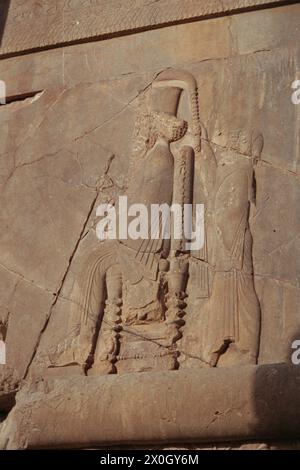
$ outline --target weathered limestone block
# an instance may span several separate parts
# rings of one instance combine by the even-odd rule
[[[0,365],[0,414],[11,410],[17,390],[17,404],[1,425],[0,438],[3,448],[92,447],[127,445],[218,445],[234,441],[234,446],[276,446],[276,441],[299,439],[298,367],[290,367],[293,341],[300,338],[300,252],[299,118],[300,106],[292,103],[292,83],[300,77],[300,2],[245,0],[234,1],[174,0],[145,1],[132,0],[128,3],[115,0],[20,2],[12,0],[0,23],[0,79],[7,84],[7,104],[0,107],[1,138],[0,143],[0,340],[6,343],[6,365]],[[205,204],[204,247],[194,250],[186,246],[187,236],[165,240],[161,233],[156,239],[99,241],[96,234],[99,204],[108,203],[118,208],[119,196],[127,195],[129,203],[158,204]]]
[[[119,0],[55,0],[44,0],[42,4],[36,0],[31,0],[21,4],[16,0],[2,0],[3,6],[3,21],[8,21],[2,40],[0,54],[6,54],[64,43],[70,43],[89,38],[89,39],[103,37],[127,32],[153,28],[161,25],[172,24],[196,18],[204,18],[214,15],[219,15],[251,8],[285,3],[285,0],[228,0],[224,3],[218,0],[172,0],[171,7],[168,0],[160,0],[154,3],[143,0],[127,0],[126,4]],[[18,35],[14,35],[16,26],[18,30]]]
[[[133,446],[168,442],[175,443],[210,442],[244,440],[265,440],[288,439],[298,435],[300,431],[299,400],[299,367],[276,365],[214,369],[197,371],[158,372],[149,374],[127,374],[118,376],[77,378],[39,383],[30,391],[23,390],[17,397],[17,405],[1,428],[0,437],[1,446],[8,449],[35,448],[78,448],[109,447],[115,444]]]

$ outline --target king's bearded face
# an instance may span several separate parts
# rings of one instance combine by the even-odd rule
[[[169,142],[174,142],[179,140],[184,137],[188,129],[188,124],[187,122],[176,117],[175,116],[160,112],[152,112],[151,118],[152,122],[152,131],[156,138],[160,137],[165,139]]]

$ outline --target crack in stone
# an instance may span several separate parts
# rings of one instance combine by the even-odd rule
[[[28,364],[24,375],[24,379],[26,379],[31,365],[35,357],[39,347],[43,334],[47,328],[54,308],[59,298],[69,271],[71,265],[83,236],[87,225],[91,215],[94,209],[99,195],[99,191],[96,191],[96,194],[90,206],[89,210],[78,239],[73,250],[71,255],[69,259],[68,265],[66,270],[61,281],[53,302],[47,315],[45,320],[44,325],[41,330],[34,350],[30,360]]]
[[[0,109],[1,111],[3,106],[5,110],[9,108],[13,108],[12,110],[14,111],[24,107],[25,106],[32,104],[36,101],[41,98],[44,93],[44,90],[39,90],[41,91],[26,93],[23,94],[7,97],[5,103],[1,105]]]
[[[66,279],[71,267],[74,258],[79,247],[80,243],[86,235],[85,231],[91,216],[95,208],[96,203],[102,188],[101,186],[96,189],[96,193],[91,204],[86,218],[84,222],[83,226],[69,260],[67,268],[61,281],[53,302],[48,313],[43,327],[40,332],[36,345],[30,360],[27,367],[23,378],[26,379],[31,365],[35,357],[39,347],[43,334],[47,328],[54,308],[57,302],[61,297],[61,293]],[[105,168],[104,172],[104,176],[108,175],[112,162],[116,156],[112,154],[108,159]]]
[[[281,172],[287,176],[293,176],[300,180],[300,173],[290,170],[286,168],[281,167],[263,159],[260,159],[258,163],[260,163],[263,165],[268,166],[276,170]]]
[[[34,128],[30,128],[24,137],[15,150],[15,156],[21,147],[26,141],[28,137],[36,132],[41,126],[44,122],[48,113],[55,107],[67,90],[65,87],[58,95],[52,103],[47,107],[45,112],[40,121]]]
[[[238,54],[238,56],[234,54],[223,57],[207,58],[198,60],[195,62],[188,62],[188,67],[193,67],[198,66],[206,62],[212,62],[227,61],[239,58],[244,59],[250,58],[255,54],[266,53],[271,54],[277,51],[283,51],[287,50],[292,51],[296,53],[298,49],[297,45],[291,43],[289,46],[278,46],[271,49],[259,49],[249,52],[242,54]],[[187,63],[183,62],[172,64],[169,68],[173,67],[175,66],[179,68],[183,68],[187,66]],[[112,80],[118,80],[118,77],[113,77]],[[144,73],[151,73],[151,70],[150,70]],[[136,75],[139,76],[139,74]]]
[[[294,284],[291,281],[284,279],[277,278],[270,275],[265,274],[261,273],[255,273],[254,276],[254,278],[258,278],[267,279],[278,283],[283,285],[284,286],[289,287],[295,289],[300,289],[300,283]]]
[[[43,123],[48,113],[60,100],[63,95],[66,91],[66,89],[63,89],[56,98],[46,109],[45,115],[43,116],[42,117],[40,121],[33,129],[31,128],[28,130],[24,137],[19,144],[15,149],[12,156],[13,160],[13,169],[8,176],[5,181],[1,188],[2,193],[8,182],[11,178],[16,170],[21,167],[26,165],[27,164],[35,163],[37,161],[29,162],[25,162],[18,165],[16,163],[16,156],[18,152],[22,145],[26,142],[27,138],[39,128]],[[42,155],[41,159],[45,158]],[[59,151],[61,150],[60,148]]]
[[[273,255],[276,251],[280,251],[283,248],[285,248],[299,238],[300,234],[300,233],[296,233],[290,240],[286,241],[285,241],[278,246],[271,250],[272,251],[267,252],[267,255]]]
[[[208,138],[203,138],[202,136],[201,141],[202,141],[208,144],[216,147],[220,149],[234,152],[241,156],[246,158],[248,159],[252,159],[253,157],[252,155],[245,153],[242,152],[235,148],[228,146],[224,146],[220,144],[218,144],[212,140]]]
[[[252,155],[242,152],[239,150],[229,146],[219,144],[208,138],[203,138],[202,136],[201,141],[202,141],[218,148],[224,150],[231,151],[236,153],[240,156],[244,157],[248,159],[252,159],[253,157]],[[300,174],[297,172],[281,167],[261,158],[257,160],[257,166],[262,165],[269,166],[278,171],[280,171],[288,176],[293,176],[297,178],[298,179],[300,179]]]
[[[222,412],[216,411],[213,418],[211,420],[207,425],[206,428],[207,429],[218,420],[222,417],[224,417],[233,410],[231,408]]]
[[[18,272],[6,266],[2,263],[0,261],[0,267],[7,271],[11,274],[18,277],[23,281],[29,283],[42,290],[52,295],[56,295],[53,292],[45,287],[38,284],[33,280],[26,278],[25,276]]]
[[[164,349],[169,351],[173,351],[173,345],[165,345],[159,342],[159,341],[144,335],[136,332],[126,327],[122,326],[121,334],[123,332],[131,335],[154,344]],[[205,364],[211,366],[212,365],[199,356],[194,356],[190,354],[179,348],[179,352],[184,355],[191,358],[196,359]],[[103,318],[101,322],[107,325],[114,331],[115,331],[115,325],[112,323]]]
[[[137,99],[142,91],[136,95],[118,111],[115,113],[109,118],[102,123],[89,130],[84,132],[82,135],[75,138],[75,142],[76,142],[84,138],[97,130],[99,130],[105,126],[107,124],[111,122],[117,117],[124,112],[127,108],[131,106],[133,102]]]

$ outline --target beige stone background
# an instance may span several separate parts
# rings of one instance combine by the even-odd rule
[[[300,4],[294,4],[187,23],[170,25],[160,29],[136,32],[129,35],[4,58],[0,62],[0,79],[7,83],[8,105],[0,107],[1,138],[0,143],[0,317],[8,315],[7,348],[7,366],[0,366],[2,372],[15,369],[19,378],[24,376],[39,344],[55,344],[64,337],[70,306],[70,294],[83,250],[97,242],[95,234],[95,210],[99,202],[116,198],[124,186],[132,142],[132,134],[138,97],[159,72],[169,67],[183,68],[192,72],[198,80],[201,118],[216,152],[227,145],[230,135],[236,131],[249,132],[256,128],[263,133],[265,145],[257,173],[257,207],[251,218],[254,241],[255,283],[262,310],[262,325],[259,363],[290,362],[292,339],[300,337],[300,245],[299,241],[300,221],[300,133],[300,107],[291,104],[292,82],[300,77]]]

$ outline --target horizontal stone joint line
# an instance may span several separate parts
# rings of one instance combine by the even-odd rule
[[[94,14],[89,8],[90,15],[83,14],[82,26],[78,29],[78,21],[73,20],[74,12],[68,12],[70,27],[66,30],[66,13],[62,8],[60,16],[58,11],[53,15],[46,15],[47,20],[43,23],[46,29],[40,28],[34,40],[30,20],[28,28],[22,32],[22,41],[15,43],[15,35],[4,35],[0,49],[0,57],[5,58],[38,51],[86,42],[108,39],[144,31],[195,21],[203,20],[257,10],[299,3],[295,0],[244,0],[243,2],[235,0],[229,0],[226,5],[222,2],[214,2],[185,0],[187,6],[183,6],[183,0],[175,0],[172,10],[167,2],[157,2],[152,8],[146,5],[137,8],[135,2],[115,10],[113,5],[106,9],[102,6],[94,7]],[[8,14],[7,24],[15,31],[11,25],[16,21],[16,16]],[[55,31],[54,37],[45,38],[45,30]],[[80,9],[76,16],[76,18],[80,17]],[[85,13],[83,7],[81,13]]]

